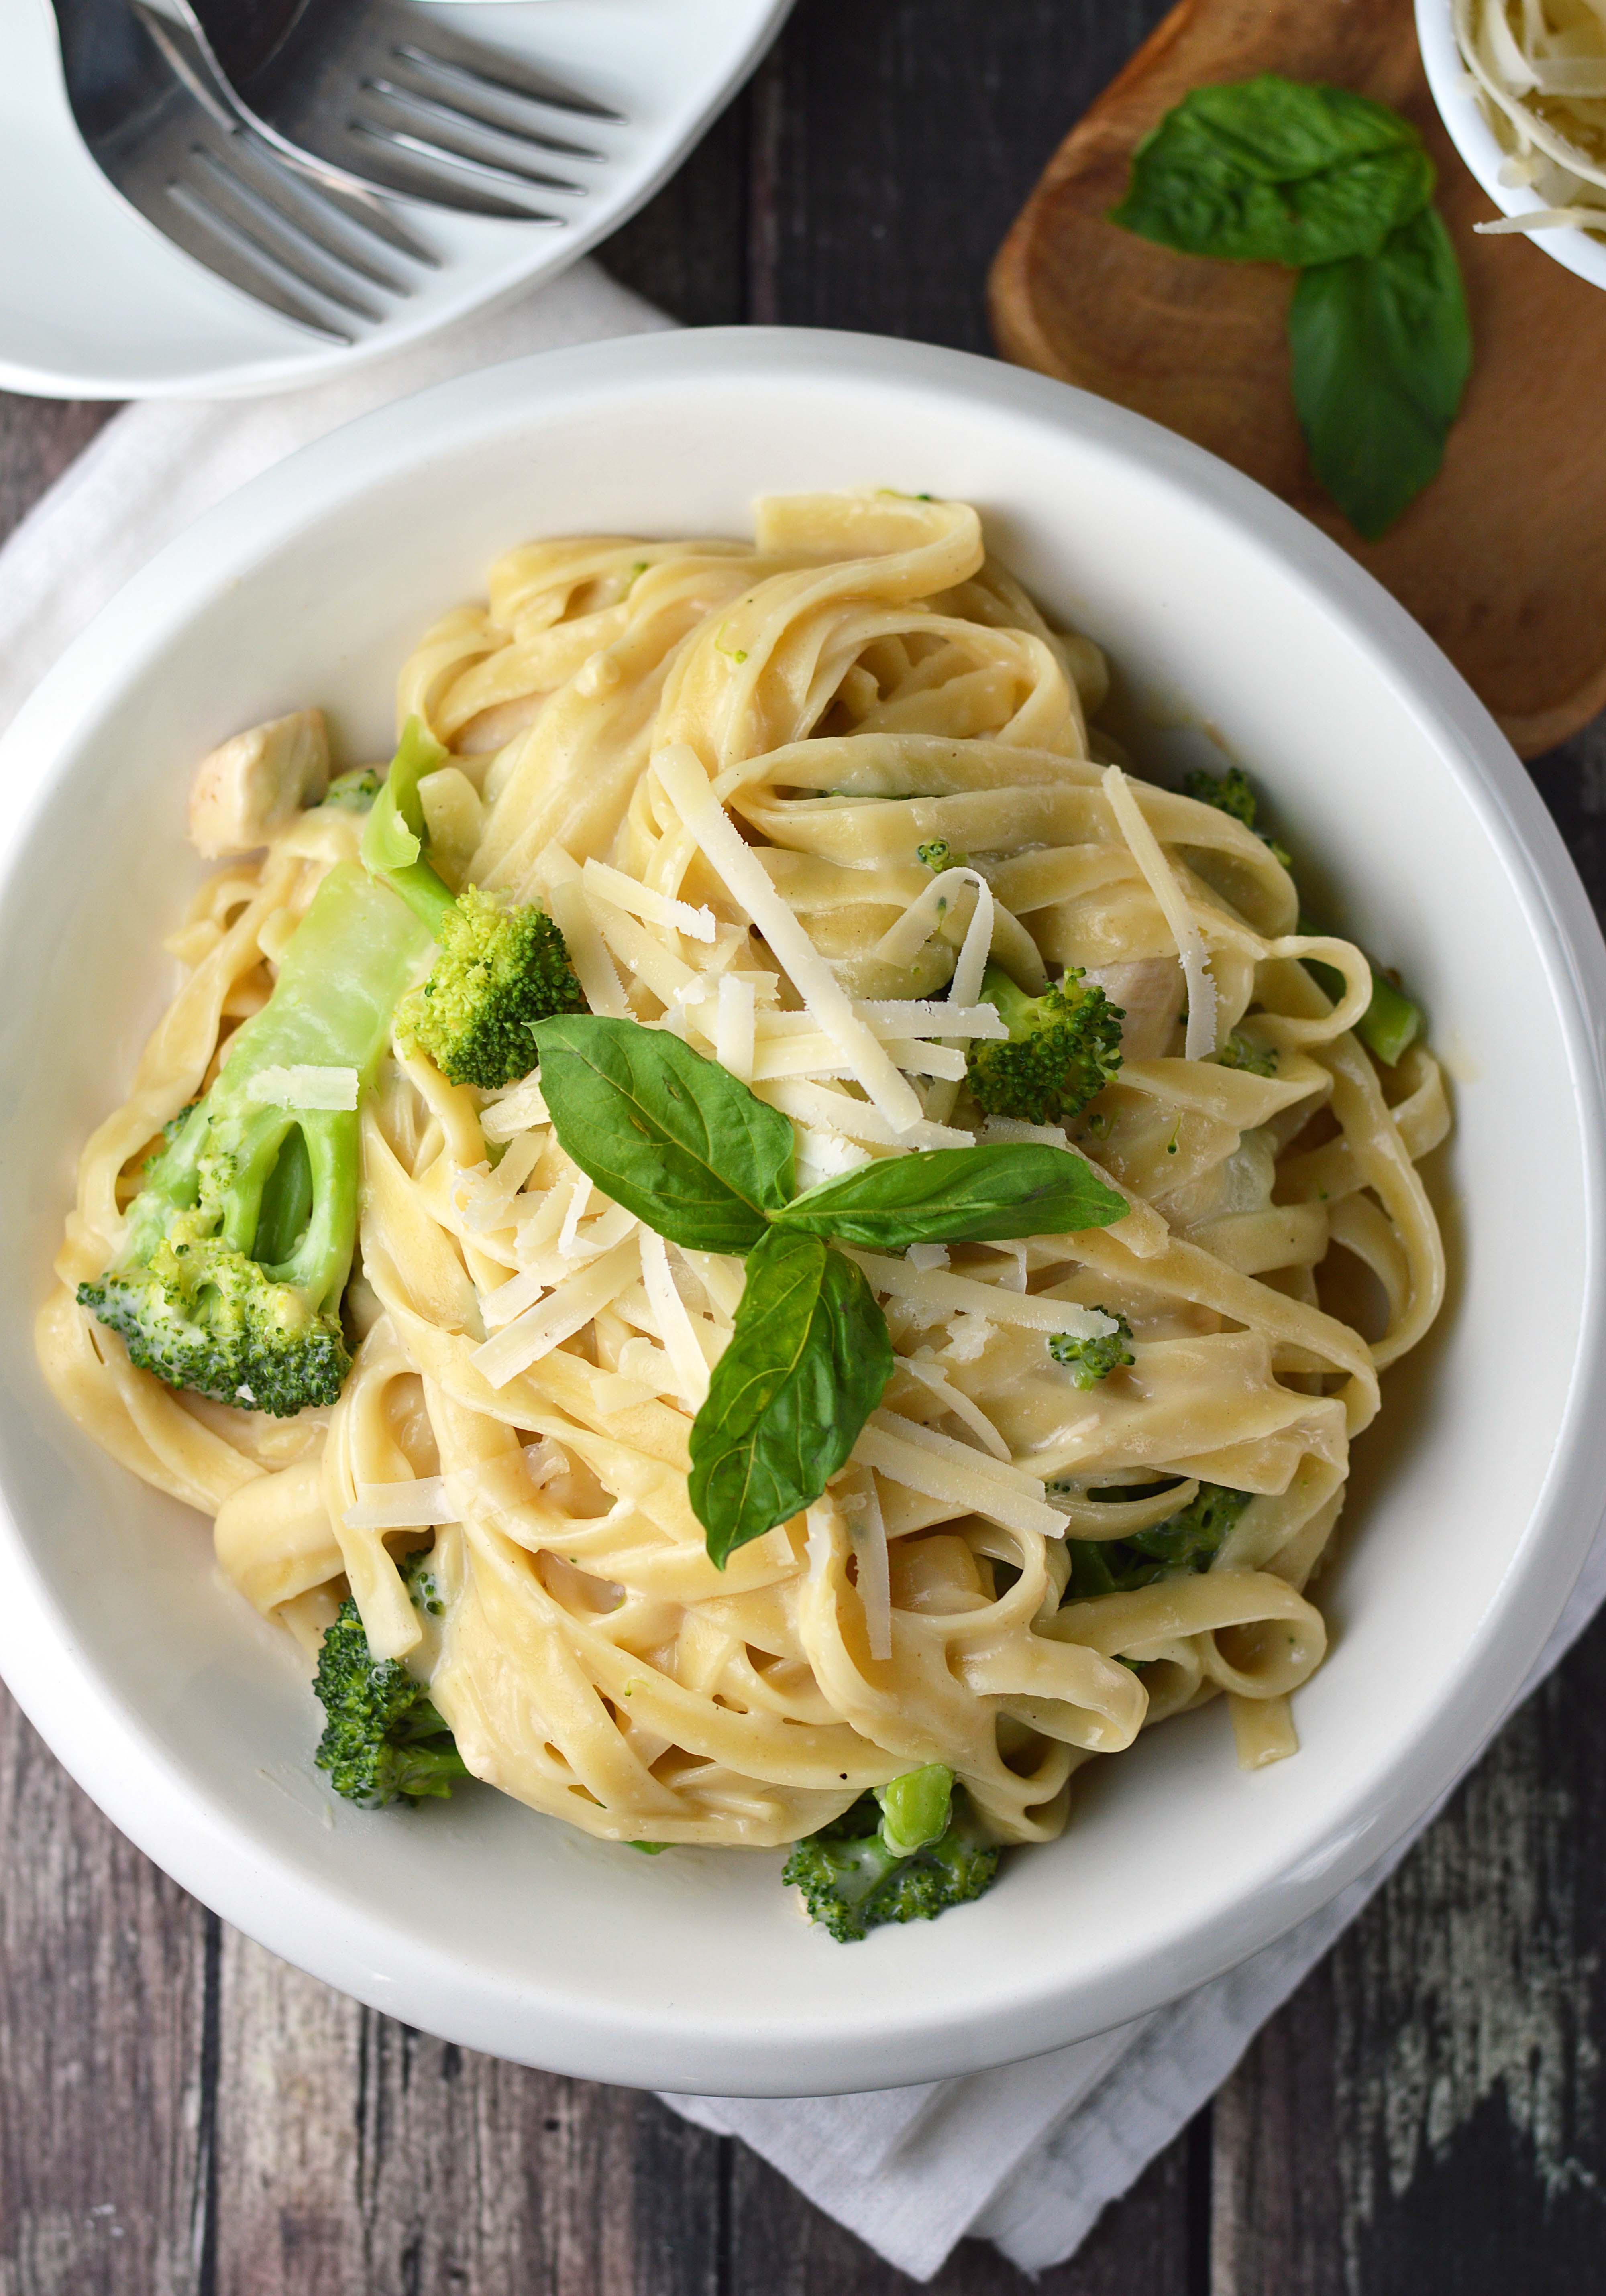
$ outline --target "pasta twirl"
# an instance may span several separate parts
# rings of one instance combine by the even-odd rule
[[[791,1119],[805,1183],[915,1150],[1043,1138],[1092,1159],[1129,1198],[1126,1217],[1091,1233],[852,1255],[889,1321],[898,1363],[848,1466],[807,1509],[713,1565],[688,1497],[688,1436],[743,1297],[741,1259],[666,1243],[565,1155],[534,1076],[497,1093],[450,1083],[401,1035],[361,1095],[359,1261],[344,1308],[353,1360],[336,1402],[283,1421],[164,1386],[74,1300],[115,1255],[151,1143],[210,1080],[235,1028],[263,1003],[290,931],[333,868],[356,859],[362,817],[331,800],[204,886],[177,939],[187,973],[120,1106],[88,1142],[38,1347],[55,1394],[88,1433],[148,1481],[214,1516],[218,1558],[240,1592],[312,1651],[349,1593],[374,1655],[417,1673],[476,1778],[606,1840],[759,1847],[797,1841],[918,1765],[946,1766],[995,1842],[1042,1841],[1063,1827],[1075,1767],[1130,1746],[1144,1725],[1224,1694],[1247,1763],[1292,1751],[1289,1699],[1322,1660],[1327,1635],[1310,1588],[1342,1505],[1350,1444],[1379,1408],[1379,1371],[1422,1334],[1444,1290],[1440,1239],[1416,1167],[1449,1125],[1437,1066],[1419,1045],[1385,1070],[1354,1033],[1372,993],[1367,961],[1346,941],[1302,934],[1295,887],[1276,853],[1231,811],[1138,780],[1096,733],[1105,668],[1090,643],[1053,630],[986,547],[969,506],[888,496],[805,496],[761,504],[755,545],[580,537],[523,545],[492,567],[486,603],[448,615],[403,667],[399,700],[450,754],[419,786],[435,862],[451,881],[548,908],[591,1010],[673,1031]],[[974,1047],[1003,1033],[983,985],[992,963],[1029,996],[1079,973],[1121,1011],[1120,1067],[1066,1128],[982,1113],[967,1084]],[[1111,1368],[1079,1385],[1048,1341],[1122,1328]],[[350,1107],[355,1069],[284,1070],[308,1107]],[[414,1601],[399,1563],[432,1538],[432,1603]]]

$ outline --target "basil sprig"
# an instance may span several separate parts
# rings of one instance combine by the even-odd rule
[[[859,1268],[836,1243],[897,1250],[917,1241],[988,1241],[1102,1227],[1125,1215],[1127,1201],[1082,1158],[1042,1144],[984,1143],[970,1149],[918,1152],[868,1164],[795,1195],[792,1125],[726,1070],[667,1031],[604,1015],[559,1015],[534,1028],[542,1094],[562,1148],[598,1186],[659,1234],[688,1249],[745,1254],[746,1282],[729,1340],[691,1430],[689,1496],[715,1563],[813,1502],[848,1457],[894,1365],[885,1316]]]
[[[1317,476],[1363,537],[1376,540],[1437,472],[1471,366],[1470,331],[1458,258],[1431,201],[1436,172],[1414,127],[1388,107],[1350,91],[1264,74],[1247,81],[1192,90],[1135,150],[1128,193],[1110,218],[1133,232],[1184,253],[1287,265],[1301,271],[1289,317],[1294,400]]]

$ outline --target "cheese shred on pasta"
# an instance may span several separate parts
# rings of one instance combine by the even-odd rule
[[[1533,190],[1540,208],[1474,226],[1491,234],[1575,227],[1606,232],[1606,0],[1453,0],[1457,44],[1486,116],[1508,155],[1500,171],[1503,184]]]
[[[1378,1410],[1380,1370],[1419,1338],[1440,1304],[1444,1258],[1416,1166],[1449,1125],[1438,1067],[1420,1046],[1384,1072],[1351,1032],[1371,994],[1366,960],[1347,942],[1301,936],[1294,884],[1269,846],[1230,814],[1135,779],[1091,731],[1106,688],[1097,649],[1050,628],[956,502],[834,495],[761,504],[755,545],[578,537],[516,548],[490,569],[488,596],[430,630],[401,672],[399,701],[452,754],[429,793],[438,854],[456,882],[544,904],[563,931],[591,1009],[672,1029],[793,1120],[802,1185],[917,1148],[1045,1138],[1094,1160],[1132,1201],[1106,1230],[855,1258],[886,1311],[899,1364],[850,1464],[812,1508],[712,1565],[688,1499],[688,1434],[743,1294],[742,1262],[668,1245],[577,1172],[555,1136],[535,1077],[493,1095],[452,1084],[398,1042],[363,1100],[359,1262],[345,1308],[356,1358],[337,1404],[282,1422],[169,1389],[75,1302],[113,1255],[152,1139],[206,1086],[233,1028],[262,1004],[288,935],[331,866],[355,858],[360,816],[315,808],[202,887],[178,941],[188,976],[146,1049],[128,1102],[89,1140],[39,1344],[54,1393],[91,1437],[148,1482],[215,1518],[218,1556],[239,1591],[311,1651],[349,1591],[375,1651],[423,1675],[470,1771],[533,1808],[611,1840],[764,1846],[797,1841],[911,1766],[948,1764],[1000,1842],[1058,1834],[1078,1764],[1129,1747],[1142,1727],[1224,1693],[1247,1764],[1293,1751],[1288,1700],[1322,1660],[1327,1634],[1309,1589],[1344,1500],[1351,1442]],[[964,1085],[968,1052],[1003,1033],[980,984],[990,960],[1030,995],[1076,967],[1126,1013],[1120,1072],[1066,1129],[984,1117]],[[1206,1485],[1246,1496],[1208,1563],[1069,1601],[1074,1559],[1162,1526]],[[1127,1324],[1132,1362],[1082,1388],[1048,1348],[1108,1335]],[[347,1071],[276,1078],[288,1106],[349,1106]],[[397,1562],[432,1531],[439,1618],[410,1603]],[[1258,1061],[1222,1060],[1246,1014]],[[1309,954],[1342,978],[1335,1003],[1299,961]]]

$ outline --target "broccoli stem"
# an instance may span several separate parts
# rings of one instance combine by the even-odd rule
[[[441,939],[447,918],[457,904],[455,897],[424,855],[427,835],[418,787],[421,779],[449,763],[449,751],[430,734],[416,717],[408,718],[385,780],[369,814],[361,845],[363,863],[398,893],[436,940]]]
[[[1355,1029],[1364,1044],[1386,1066],[1395,1066],[1420,1033],[1422,1023],[1421,1009],[1387,977],[1369,957],[1373,988],[1370,1003]]]
[[[358,867],[344,864],[329,872],[284,951],[268,1003],[235,1034],[212,1088],[176,1123],[129,1208],[123,1250],[103,1278],[79,1287],[78,1301],[126,1341],[132,1361],[175,1386],[282,1416],[337,1398],[348,1364],[337,1316],[357,1242],[359,1152],[358,1110],[292,1108],[251,1088],[265,1070],[309,1067],[355,1071],[359,1097],[387,1043],[394,1008],[429,944],[406,907]]]
[[[287,1261],[309,1224],[314,1201],[311,1162],[303,1132],[298,1128],[289,1132],[262,1193],[252,1255],[263,1265],[276,1266]]]
[[[238,1092],[251,1076],[268,1067],[301,1065],[353,1067],[366,1086],[386,1045],[395,1004],[417,972],[426,944],[385,889],[353,864],[341,863],[328,873],[284,953],[269,1001],[232,1037],[215,1090]]]
[[[180,1144],[194,1136],[198,1154],[220,1114],[247,1109],[245,1152],[235,1151],[236,1165],[221,1231],[225,1241],[262,1264],[274,1280],[302,1291],[315,1306],[326,1308],[339,1300],[349,1275],[356,1238],[358,1129],[356,1111],[251,1108],[250,1082],[267,1069],[303,1065],[355,1069],[360,1091],[367,1087],[387,1043],[395,1006],[416,972],[426,945],[409,915],[385,890],[352,864],[341,864],[328,873],[285,950],[269,1001],[233,1037],[217,1082],[180,1135]]]
[[[989,964],[985,971],[982,993],[985,1001],[992,1004],[1009,1030],[1012,1038],[1025,1038],[1032,1032],[1036,1020],[1040,1000],[1028,996],[1001,965]]]
[[[894,1856],[910,1856],[945,1834],[950,1823],[954,1774],[946,1765],[932,1764],[900,1776],[875,1792],[881,1807],[880,1840]]]
[[[1395,1066],[1421,1032],[1424,1016],[1421,1007],[1381,972],[1370,955],[1363,950],[1371,975],[1371,998],[1365,1011],[1355,1025],[1355,1033],[1384,1066]],[[1346,985],[1341,972],[1318,960],[1305,959],[1305,970],[1334,1003],[1343,996]],[[1300,933],[1314,938],[1320,930],[1303,915],[1297,922]]]

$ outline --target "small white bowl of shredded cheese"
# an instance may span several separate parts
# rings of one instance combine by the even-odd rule
[[[1478,227],[1491,234],[1522,234],[1580,277],[1606,287],[1606,0],[1416,0],[1417,27],[1425,70],[1437,107],[1460,154],[1502,213],[1500,219]]]

